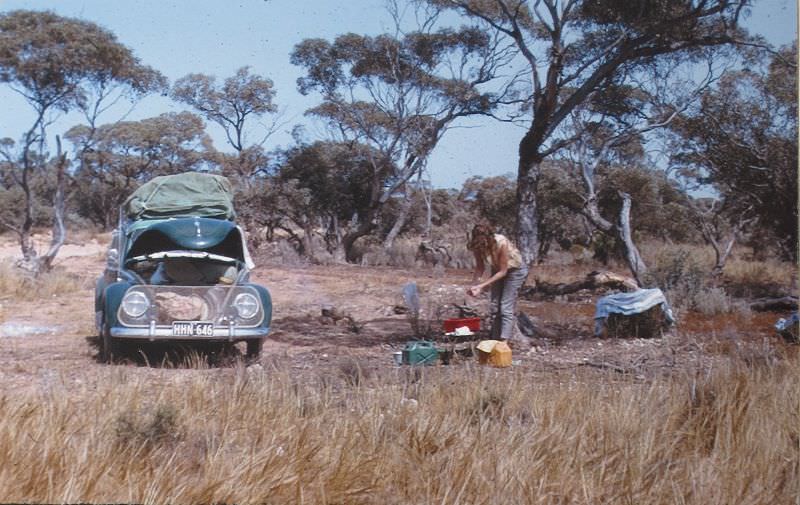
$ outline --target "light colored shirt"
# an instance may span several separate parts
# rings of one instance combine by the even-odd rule
[[[511,269],[520,268],[522,265],[522,257],[520,252],[512,242],[508,238],[501,234],[495,234],[494,238],[496,245],[496,250],[498,250],[505,244],[508,248],[508,268]],[[487,259],[492,268],[493,271],[499,268],[499,265],[495,265],[494,260],[494,255],[490,255]]]

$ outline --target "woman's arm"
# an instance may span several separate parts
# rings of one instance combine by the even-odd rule
[[[474,283],[479,281],[485,270],[485,265],[483,256],[477,251],[472,251],[475,259],[475,268],[473,272],[473,276],[472,281]]]
[[[498,256],[497,260],[498,264],[498,269],[489,279],[470,288],[467,293],[472,296],[477,296],[482,291],[498,280],[502,279],[507,275],[508,269],[509,250],[507,244],[502,244],[497,252]]]

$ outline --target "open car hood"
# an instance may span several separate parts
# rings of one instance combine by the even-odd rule
[[[127,228],[128,237],[125,258],[126,262],[134,258],[178,251],[192,251],[241,261],[251,270],[254,266],[246,245],[243,230],[233,222],[225,220],[197,217],[160,220],[142,220],[131,223]]]

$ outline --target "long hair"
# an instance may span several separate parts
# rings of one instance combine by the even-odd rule
[[[474,226],[470,235],[467,247],[469,250],[487,256],[492,252],[495,245],[494,234],[494,229],[486,223],[479,223]]]

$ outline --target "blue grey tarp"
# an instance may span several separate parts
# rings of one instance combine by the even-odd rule
[[[671,309],[662,291],[656,287],[652,289],[642,289],[632,292],[617,293],[600,298],[596,304],[595,323],[595,334],[599,335],[602,333],[606,320],[610,314],[632,315],[644,312],[658,305],[660,305],[666,319],[672,325],[675,321]]]

